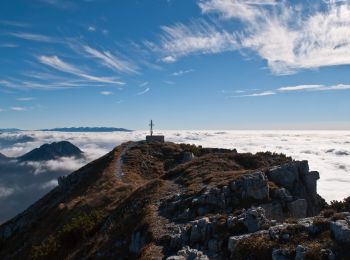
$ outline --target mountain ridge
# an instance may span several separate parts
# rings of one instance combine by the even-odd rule
[[[38,130],[41,131],[49,131],[68,132],[131,132],[132,130],[127,129],[123,128],[107,127],[63,127],[65,128],[60,128],[44,129]]]
[[[136,259],[165,258],[169,260],[182,259],[253,259],[273,259],[284,256],[290,258],[302,253],[306,254],[343,256],[346,240],[339,231],[348,228],[345,220],[350,214],[335,215],[316,192],[316,183],[319,176],[317,172],[309,170],[307,161],[295,161],[284,155],[267,152],[254,154],[239,153],[235,150],[208,148],[186,144],[134,142],[129,142],[120,145],[107,154],[65,177],[59,178],[57,187],[22,213],[0,226],[0,258],[5,259],[19,258],[29,256],[34,259],[84,259],[89,258],[116,259]],[[329,212],[319,215],[325,208]]]

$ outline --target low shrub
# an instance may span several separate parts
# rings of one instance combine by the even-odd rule
[[[184,151],[193,153],[196,156],[201,156],[203,153],[203,147],[201,145],[197,146],[193,144],[187,144],[184,143],[180,144],[181,149],[185,150]]]
[[[234,253],[235,254],[231,256],[231,259],[271,259],[272,251],[275,246],[276,248],[276,243],[268,238],[267,238],[263,236],[256,236],[258,237],[253,237],[246,239],[241,240],[237,242],[236,248]]]
[[[91,235],[99,228],[105,216],[103,212],[98,210],[93,210],[90,212],[82,212],[65,224],[62,229],[55,234],[50,236],[44,241],[39,245],[33,245],[31,252],[31,259],[46,259],[52,257],[56,258],[55,255],[62,248],[66,251],[70,249],[75,247],[77,244]]]
[[[321,213],[325,218],[329,218],[333,216],[336,212],[337,211],[331,208],[328,209],[326,209],[321,212]]]
[[[332,209],[338,212],[349,211],[350,211],[350,197],[348,197],[343,200],[344,201],[339,201],[335,200],[331,201],[329,206],[327,207],[330,209]]]

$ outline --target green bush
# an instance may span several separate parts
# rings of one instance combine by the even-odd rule
[[[350,211],[350,197],[348,197],[343,200],[344,201],[337,201],[335,200],[331,201],[329,206],[328,207],[328,208],[333,209],[338,212],[349,211]]]
[[[39,245],[35,246],[32,247],[31,254],[31,258],[36,259],[42,259],[47,258],[52,256],[57,252],[60,247],[60,246],[55,236],[49,236],[49,238],[44,242]]]
[[[201,145],[197,146],[193,144],[187,144],[184,143],[180,144],[181,149],[182,149],[187,152],[191,152],[196,156],[201,156],[203,152],[203,147]]]
[[[50,236],[44,241],[39,245],[33,245],[31,252],[31,257],[34,259],[42,259],[51,257],[55,256],[57,252],[61,249],[69,249],[74,248],[77,244],[91,235],[98,229],[103,221],[105,214],[101,211],[96,210],[92,210],[90,213],[82,212],[65,224],[62,229],[55,234]]]

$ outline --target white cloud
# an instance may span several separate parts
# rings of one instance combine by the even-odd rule
[[[273,5],[277,4],[277,1],[273,0],[248,1],[246,0],[202,0],[204,1],[199,1],[199,5],[201,9],[204,13],[213,12],[218,12],[222,14],[224,18],[228,19],[231,18],[237,18],[246,21],[250,21],[256,19],[260,14],[259,5]]]
[[[276,93],[272,91],[265,91],[263,92],[255,93],[239,96],[235,96],[238,97],[253,97],[268,96],[275,95]]]
[[[57,42],[57,39],[55,39],[51,37],[45,35],[37,34],[22,32],[16,32],[8,34],[15,37],[22,39],[31,41],[44,42],[50,43]]]
[[[160,46],[148,45],[154,50],[165,54],[162,60],[169,63],[175,61],[180,57],[192,54],[205,54],[216,53],[224,51],[237,49],[237,44],[235,35],[217,27],[213,24],[203,21],[195,22],[188,26],[180,23],[173,26],[163,26]]]
[[[57,70],[67,73],[75,75],[88,80],[103,83],[112,84],[123,85],[126,83],[119,81],[118,82],[115,78],[105,77],[101,77],[90,75],[74,66],[61,60],[59,57],[55,56],[39,56],[38,58],[40,62]]]
[[[350,4],[347,0],[342,2],[336,1],[330,1],[326,4],[319,0],[318,3],[321,7],[317,8],[311,8],[310,3],[305,2],[303,6],[294,6],[287,1],[256,1],[234,0],[203,0],[198,3],[204,13],[218,13],[221,18],[237,20],[242,23],[242,29],[239,33],[239,44],[241,49],[251,50],[267,61],[269,67],[274,74],[290,74],[303,69],[316,69],[321,67],[350,64]]]
[[[56,179],[52,179],[54,180],[51,180],[42,184],[40,187],[42,189],[51,189],[56,187],[57,185],[58,187],[58,181]]]
[[[168,63],[172,63],[176,61],[176,58],[172,56],[165,56],[167,57],[163,57],[162,60],[163,62]]]
[[[95,30],[97,29],[93,26],[89,26],[88,29],[88,31],[93,32],[97,31]]]
[[[232,97],[252,97],[267,96],[291,92],[303,92],[308,91],[306,92],[325,91],[350,90],[350,85],[348,84],[340,84],[327,86],[325,85],[316,84],[314,85],[305,85],[287,86],[278,88],[274,90],[269,90],[257,93],[247,94],[246,95],[234,96]]]
[[[148,85],[150,83],[148,82],[144,82],[139,85],[140,87],[144,87]]]
[[[109,95],[113,95],[113,92],[107,91],[101,91],[100,94],[103,95],[108,96]]]
[[[0,43],[0,47],[5,48],[17,48],[20,46],[18,44],[8,43],[2,43],[1,45]]]
[[[23,111],[27,111],[27,108],[23,107],[15,106],[16,107],[11,107],[12,112],[13,111],[17,111],[19,112]]]
[[[177,83],[173,81],[164,80],[163,82],[166,84],[170,85],[174,85]]]
[[[190,69],[186,70],[180,70],[173,73],[172,72],[172,76],[182,76],[182,75],[194,72],[194,71],[193,69]]]
[[[102,61],[102,64],[106,66],[115,71],[129,73],[137,73],[137,69],[135,65],[128,61],[124,60],[120,58],[108,51],[99,51],[90,47],[86,45],[82,47],[89,55]]]
[[[146,89],[142,91],[137,93],[137,95],[143,95],[150,91],[150,88],[146,88]]]
[[[278,88],[277,90],[282,92],[295,91],[324,91],[341,90],[345,90],[350,89],[350,85],[343,84],[339,84],[337,85],[326,86],[324,85],[304,85],[290,86]]]
[[[15,100],[20,101],[31,101],[35,99],[31,97],[21,97],[23,98],[18,98]]]
[[[0,186],[0,198],[4,198],[9,196],[13,194],[15,190],[12,188],[11,188]]]
[[[34,161],[30,161],[21,163],[21,164],[33,167],[35,169],[34,173],[35,175],[44,174],[48,172],[56,171],[60,171],[71,172],[76,170],[80,168],[87,162],[83,159],[79,159],[68,157],[62,157],[62,158],[55,160],[44,161],[40,162]]]

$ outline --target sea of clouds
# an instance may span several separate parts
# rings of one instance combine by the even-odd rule
[[[269,151],[287,154],[298,160],[308,160],[311,170],[319,170],[321,178],[318,183],[318,193],[328,201],[341,200],[350,195],[350,131],[228,131],[222,130],[212,131],[169,130],[160,132],[166,136],[166,140],[178,143],[182,142],[200,145],[207,147],[235,148],[240,152],[248,152]],[[27,200],[20,208],[28,205],[57,185],[57,176],[67,174],[81,167],[90,161],[98,158],[111,150],[120,143],[131,140],[143,140],[148,132],[144,131],[99,133],[76,133],[29,131],[18,132],[0,133],[0,153],[10,157],[17,157],[45,143],[66,140],[79,147],[86,154],[86,159],[65,158],[44,162],[28,162],[17,166],[15,160],[12,169],[0,169],[0,205],[2,200],[11,205],[11,199],[26,189],[32,191],[37,190],[37,196]],[[16,178],[9,181],[6,176],[10,176],[15,167],[19,167],[16,173]],[[21,178],[27,180],[30,184],[21,180]]]

